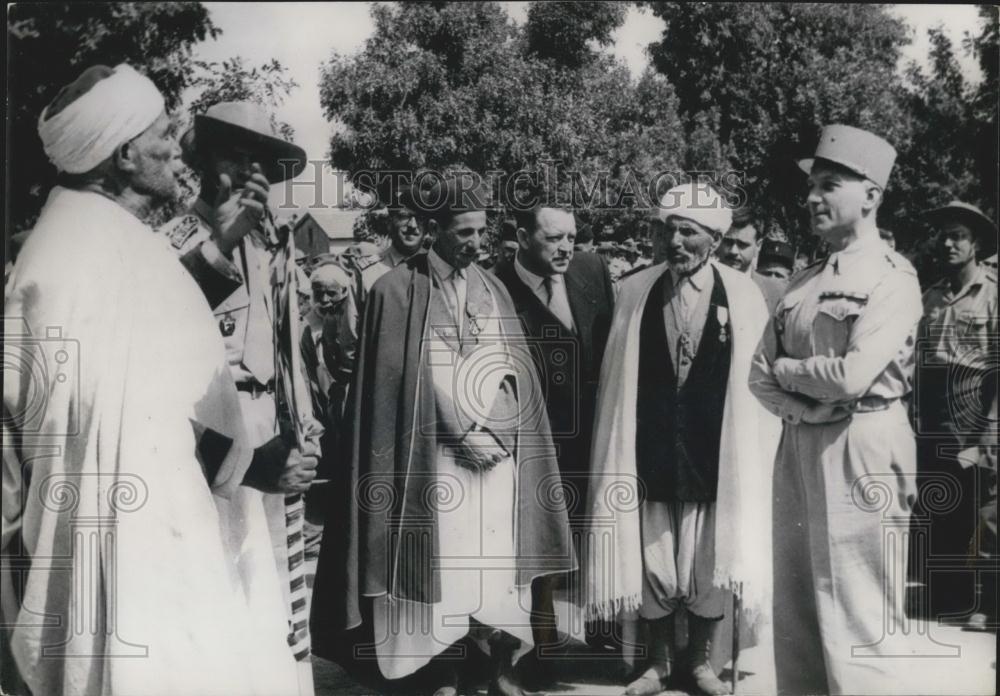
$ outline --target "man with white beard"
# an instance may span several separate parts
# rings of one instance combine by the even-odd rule
[[[773,419],[755,404],[747,385],[750,361],[767,320],[767,306],[751,277],[713,261],[712,255],[731,223],[732,213],[715,189],[692,183],[668,190],[651,225],[655,265],[626,278],[621,286],[601,373],[592,459],[592,484],[587,511],[593,521],[587,538],[586,597],[589,615],[638,617],[647,624],[649,663],[625,691],[631,696],[654,694],[666,689],[674,668],[673,615],[681,607],[688,611],[689,658],[679,680],[703,694],[729,693],[708,662],[724,611],[727,589],[742,582],[746,604],[760,612],[769,595],[768,494],[766,467],[773,452],[773,438],[764,436]],[[760,440],[760,447],[745,446]]]
[[[20,678],[32,694],[295,694],[295,665],[285,643],[284,614],[262,506],[242,485],[254,454],[243,426],[236,389],[226,367],[225,351],[207,302],[164,240],[142,221],[176,194],[177,145],[162,95],[150,80],[124,64],[114,67],[94,66],[61,91],[39,117],[39,137],[60,178],[23,248],[10,279],[5,305],[5,336],[3,499],[3,623]]]

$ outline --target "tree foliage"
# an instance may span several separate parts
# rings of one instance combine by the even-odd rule
[[[630,188],[630,182],[660,168],[676,167],[683,155],[683,139],[675,111],[676,99],[666,79],[651,73],[635,84],[624,65],[592,47],[606,42],[625,14],[620,4],[597,7],[592,3],[532,3],[526,28],[516,26],[497,2],[376,5],[372,11],[376,30],[358,55],[334,55],[322,68],[321,101],[327,117],[341,126],[330,144],[332,166],[354,173],[363,170],[438,168],[458,163],[481,173],[501,170],[508,173],[548,166],[550,171],[580,171],[586,193],[603,184],[612,203]],[[539,51],[547,32],[556,40],[573,34],[570,61]],[[556,183],[564,193],[572,180],[567,176]]]
[[[901,49],[907,40],[905,25],[877,5],[771,3],[763,4],[650,2],[648,7],[667,24],[660,39],[649,47],[652,63],[674,85],[679,101],[679,110],[691,143],[688,157],[712,166],[727,166],[746,173],[746,193],[761,219],[795,237],[807,224],[801,205],[804,178],[794,165],[795,158],[809,156],[824,123],[842,122],[873,130],[903,148],[909,137],[908,119],[901,103],[902,86],[894,74]]]
[[[590,44],[595,43],[601,46],[608,46],[612,41],[612,33],[623,23],[626,13],[626,3],[608,2],[565,1],[561,2],[533,2],[529,7],[525,32],[528,50],[531,54],[569,68],[581,67],[591,61],[595,56]]]
[[[220,34],[202,4],[184,2],[138,3],[125,2],[105,3],[19,3],[8,8],[8,166],[12,176],[8,177],[8,230],[12,231],[28,226],[36,216],[55,178],[55,171],[45,157],[37,132],[37,121],[42,110],[63,86],[75,79],[86,68],[99,63],[113,67],[125,61],[149,76],[164,94],[169,108],[178,107],[182,91],[194,75],[195,67],[191,59],[194,44]]]
[[[196,72],[191,82],[191,88],[199,90],[199,95],[191,102],[189,110],[192,115],[202,113],[214,104],[227,101],[250,101],[265,107],[271,115],[272,127],[287,140],[294,140],[294,130],[289,124],[278,121],[274,115],[274,109],[282,106],[291,91],[300,85],[288,75],[287,68],[274,58],[258,67],[248,67],[243,58],[238,56],[221,62],[195,61]]]

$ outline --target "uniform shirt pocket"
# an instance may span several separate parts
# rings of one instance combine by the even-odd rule
[[[224,302],[215,309],[214,314],[218,329],[225,343],[227,360],[230,364],[241,364],[249,316],[250,302],[245,287],[241,285],[239,289]]]
[[[858,299],[838,296],[820,297],[813,323],[812,341],[814,355],[830,357],[842,357],[846,354],[853,325],[863,311],[864,303]]]
[[[951,352],[952,360],[966,364],[973,364],[984,369],[988,368],[988,319],[985,315],[973,312],[961,312],[955,318],[954,332],[951,338],[953,344]]]

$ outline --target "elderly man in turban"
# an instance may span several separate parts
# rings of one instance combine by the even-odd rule
[[[750,362],[768,317],[762,293],[748,276],[716,262],[711,255],[731,225],[731,212],[719,194],[708,185],[686,184],[667,191],[652,222],[655,264],[622,281],[601,373],[591,468],[592,478],[587,510],[592,521],[587,537],[585,573],[588,613],[633,619],[636,611],[648,629],[649,666],[626,689],[632,695],[660,693],[666,686],[674,664],[673,614],[685,607],[689,629],[689,655],[682,679],[703,694],[728,693],[708,661],[725,607],[728,587],[743,582],[746,604],[760,615],[769,590],[767,533],[768,455],[775,447],[773,420],[754,402],[747,385]]]
[[[296,690],[295,665],[285,646],[278,577],[271,563],[263,507],[241,487],[252,455],[222,343],[206,301],[164,241],[141,220],[176,193],[177,146],[161,94],[150,80],[123,63],[114,69],[94,66],[61,91],[40,116],[39,133],[46,153],[60,173],[61,184],[52,191],[12,273],[5,306],[5,362],[18,368],[4,371],[3,620],[19,676],[33,694],[289,694]]]

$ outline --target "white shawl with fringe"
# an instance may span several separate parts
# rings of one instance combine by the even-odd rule
[[[636,467],[636,415],[640,325],[645,303],[652,287],[667,267],[659,263],[625,280],[616,302],[610,335],[602,366],[591,460],[591,482],[588,498],[589,527],[584,546],[585,611],[589,617],[633,616],[641,603],[643,569],[639,515],[641,502]],[[769,317],[760,291],[749,277],[712,261],[720,276],[727,296],[732,333],[732,357],[723,417],[715,535],[716,564],[713,584],[725,588],[742,582],[744,606],[752,616],[768,616],[771,590],[771,475],[781,422],[761,408],[747,387],[750,364]]]
[[[98,194],[55,188],[19,257],[6,289],[5,322],[5,435],[21,438],[4,444],[3,553],[29,561],[18,604],[4,600],[5,624],[11,628],[9,645],[21,676],[34,694],[298,694],[295,666],[286,643],[287,625],[260,496],[240,485],[252,455],[219,331],[202,293],[169,248],[168,242],[118,204]],[[195,448],[209,429],[231,441],[210,486]]]

